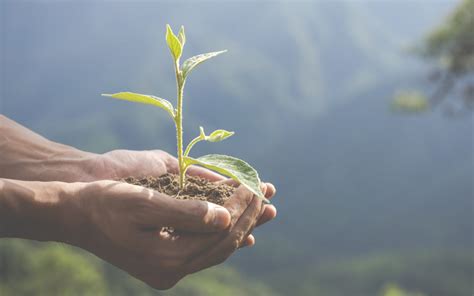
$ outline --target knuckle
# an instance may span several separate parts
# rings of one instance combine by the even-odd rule
[[[248,204],[252,201],[253,197],[253,193],[248,190],[247,188],[242,185],[238,187],[237,192],[242,199]]]
[[[232,234],[231,239],[230,247],[233,251],[237,250],[240,246],[244,237],[245,233],[243,231],[239,230],[237,231],[236,231]]]
[[[158,155],[168,158],[173,158],[173,156],[169,153],[165,151],[161,150],[152,150],[152,152]]]
[[[234,251],[238,249],[240,245],[240,241],[236,239],[232,241],[231,246],[230,246],[233,251],[234,249]]]

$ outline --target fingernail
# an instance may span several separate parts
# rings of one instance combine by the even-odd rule
[[[227,227],[230,222],[230,216],[229,212],[225,208],[218,206],[217,205],[214,209],[214,222],[213,220],[214,226],[218,229],[223,229],[227,228]]]

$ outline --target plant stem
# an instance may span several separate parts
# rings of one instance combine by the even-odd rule
[[[175,66],[176,77],[177,85],[177,108],[175,120],[176,131],[177,133],[177,153],[178,157],[179,177],[179,188],[183,189],[185,182],[185,167],[183,153],[183,139],[182,116],[182,105],[184,85],[184,81],[181,76],[179,68],[179,61],[176,61]]]
[[[194,138],[188,145],[185,150],[184,155],[185,157],[189,155],[191,149],[194,145],[200,141],[202,141],[202,139],[199,135],[198,137]]]

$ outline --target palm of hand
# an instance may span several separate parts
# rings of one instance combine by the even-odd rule
[[[97,160],[93,165],[91,170],[96,180],[105,179],[111,179],[115,180],[131,176],[139,177],[144,176],[153,176],[157,177],[167,173],[177,173],[177,159],[162,150],[146,151],[114,150],[99,156]]]
[[[230,227],[223,233],[199,233],[187,230],[188,226],[184,227],[177,237],[169,238],[158,235],[150,235],[149,231],[137,231],[148,227],[135,227],[137,223],[143,220],[143,212],[153,208],[149,203],[149,197],[144,199],[132,194],[134,190],[143,191],[133,186],[124,184],[120,185],[114,182],[115,186],[124,186],[123,190],[119,190],[122,194],[114,193],[115,189],[101,195],[110,197],[110,204],[119,204],[121,210],[123,203],[117,203],[117,197],[121,196],[132,205],[138,204],[147,205],[140,209],[132,210],[133,206],[125,206],[127,215],[119,215],[121,218],[105,224],[104,233],[114,234],[116,242],[105,242],[101,245],[114,245],[114,249],[130,239],[134,241],[133,245],[137,248],[136,256],[129,257],[125,260],[127,252],[114,252],[99,250],[94,250],[99,256],[116,265],[153,286],[159,288],[167,288],[173,285],[185,275],[222,262],[241,245],[251,245],[255,244],[255,238],[250,234],[254,227],[273,219],[276,215],[276,209],[271,205],[265,205],[262,209],[261,202],[256,198],[252,198],[252,194],[244,188],[240,188],[233,199],[228,201],[225,205],[231,215]],[[95,174],[95,180],[111,179],[116,180],[130,176],[160,176],[166,173],[178,173],[178,166],[177,159],[164,151],[138,151],[116,150],[101,155],[99,159],[91,169]],[[162,196],[156,200],[161,200],[160,205],[156,207],[160,212],[149,216],[159,219],[171,213],[175,219],[186,221],[195,213],[195,207],[191,206],[178,206],[173,209],[167,208],[164,204],[174,202]],[[188,170],[189,175],[199,176],[214,181],[230,182],[225,178],[201,167],[193,167]],[[270,198],[276,193],[272,184],[265,184],[266,198]],[[112,208],[107,207],[99,211],[101,217],[113,216],[116,211],[112,210],[110,215],[103,214]],[[166,226],[165,221],[154,221],[153,226]],[[132,218],[138,215],[134,221],[123,221],[124,217]],[[185,209],[194,209],[188,213],[180,213]],[[117,227],[116,221],[123,223],[122,227]],[[135,203],[141,199],[146,203]],[[143,242],[141,246],[136,246],[139,241]],[[169,249],[177,252],[169,253]]]
[[[91,170],[94,171],[94,180],[99,180],[108,179],[117,180],[131,176],[137,177],[148,176],[158,177],[166,173],[178,174],[178,162],[176,158],[165,151],[159,150],[141,151],[119,150],[114,150],[101,155],[95,165]],[[200,167],[192,166],[188,169],[187,174],[204,178],[214,182],[227,182],[233,185],[237,185],[233,182],[224,177],[209,170]],[[258,226],[273,219],[276,215],[276,207],[267,204],[264,208],[264,212],[258,224]],[[276,192],[275,187],[269,183],[264,183],[265,191],[265,197],[268,199],[272,198]]]

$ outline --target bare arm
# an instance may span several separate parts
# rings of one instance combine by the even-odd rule
[[[116,180],[130,176],[160,176],[166,173],[177,173],[177,159],[169,154],[160,150],[142,151],[116,150],[101,154],[96,154],[79,150],[69,146],[50,141],[0,114],[0,178],[5,178],[21,180],[75,182],[88,182],[100,180]],[[187,171],[191,175],[196,175],[214,181],[223,181],[226,179],[210,171],[199,167],[192,167]],[[272,205],[265,205],[263,214],[258,225],[268,222],[276,216],[276,208]],[[266,183],[267,192],[266,197],[271,198],[275,193],[275,188],[271,183]],[[255,243],[255,238],[249,234],[246,244],[251,245]]]
[[[178,200],[138,186],[112,181],[100,181],[85,183],[39,182],[0,179],[0,237],[13,237],[46,241],[55,241],[67,243],[87,250],[156,288],[163,289],[170,288],[186,275],[220,263],[226,259],[241,246],[245,245],[246,239],[255,226],[263,211],[262,201],[240,186],[225,208],[207,202]],[[173,227],[176,232],[170,233],[161,231],[163,227]]]
[[[5,178],[23,180],[48,181],[54,180],[67,182],[78,181],[89,181],[93,179],[92,174],[98,162],[99,155],[82,151],[69,146],[50,141],[2,115],[0,115],[0,178]],[[92,176],[88,178],[85,176]]]
[[[59,198],[68,194],[68,187],[62,185],[58,182],[32,182],[4,179],[0,179],[0,237],[13,237],[31,239],[42,241],[56,241],[67,242],[64,231],[71,220],[72,216],[65,212],[67,208],[62,204],[66,199]]]

